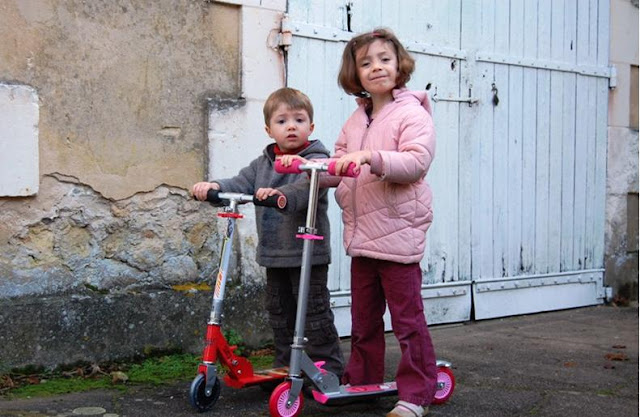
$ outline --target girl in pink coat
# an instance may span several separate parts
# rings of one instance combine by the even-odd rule
[[[387,304],[390,311],[393,331],[399,342],[402,353],[396,376],[399,400],[387,417],[424,417],[436,391],[436,358],[424,314],[421,293],[422,273],[419,263],[424,254],[427,231],[432,221],[431,190],[425,178],[435,152],[435,135],[427,92],[406,90],[405,86],[414,70],[414,61],[392,32],[386,29],[377,29],[352,38],[345,47],[338,82],[347,93],[357,96],[358,107],[345,123],[335,146],[336,170],[344,173],[352,163],[359,177],[323,177],[322,186],[337,186],[336,199],[341,208],[344,227],[343,242],[348,255],[352,257],[351,268],[352,318],[351,355],[343,377],[343,384],[360,385],[383,382],[385,346],[383,315]],[[282,162],[285,167],[298,157],[283,157]]]
[[[420,91],[409,91],[405,87],[414,68],[414,60],[390,30],[377,29],[372,32],[359,35],[350,40],[345,47],[338,79],[340,85],[349,94],[358,96],[358,107],[345,123],[335,146],[336,170],[345,171],[351,162],[360,173],[356,178],[342,178],[336,191],[336,199],[341,208],[344,225],[344,247],[351,258],[352,324],[352,345],[351,354],[342,382],[357,385],[382,382],[384,377],[384,358],[385,346],[383,316],[386,302],[389,307],[393,331],[399,342],[402,354],[396,376],[399,400],[387,417],[418,417],[426,415],[436,390],[436,366],[435,354],[424,314],[421,293],[422,273],[419,263],[425,251],[426,233],[432,221],[431,190],[425,178],[435,152],[435,135],[427,93]]]

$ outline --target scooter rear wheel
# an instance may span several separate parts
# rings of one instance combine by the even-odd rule
[[[437,381],[438,387],[435,394],[432,404],[441,404],[445,402],[450,398],[453,393],[455,385],[455,378],[453,373],[448,367],[444,366],[440,366],[437,370]]]
[[[208,397],[206,394],[206,375],[201,373],[194,378],[191,385],[189,398],[191,405],[199,412],[204,412],[210,410],[216,403],[220,395],[221,387],[219,379],[216,377],[211,393]]]
[[[286,406],[291,388],[291,382],[285,381],[277,386],[270,397],[269,406],[270,415],[273,417],[293,417],[297,416],[301,413],[303,406],[303,399],[302,395],[298,395],[298,397],[291,407],[287,408]]]

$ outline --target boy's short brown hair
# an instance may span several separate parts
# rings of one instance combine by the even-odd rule
[[[357,51],[363,47],[367,47],[376,40],[382,40],[391,43],[395,51],[398,61],[398,73],[396,82],[396,88],[403,88],[410,79],[415,66],[415,61],[399,41],[395,35],[391,30],[384,28],[377,28],[370,32],[361,34],[351,39],[345,47],[342,57],[342,62],[338,77],[338,83],[346,93],[363,97],[369,95],[364,89],[357,75],[356,56]]]
[[[304,110],[308,113],[311,123],[313,123],[313,107],[309,97],[300,91],[289,87],[285,87],[277,90],[270,94],[265,103],[263,108],[263,112],[266,126],[268,126],[272,115],[281,104],[286,104],[291,110]]]

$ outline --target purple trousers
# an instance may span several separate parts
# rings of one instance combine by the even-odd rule
[[[352,328],[351,343],[351,354],[342,382],[357,385],[384,382],[385,339],[383,317],[385,310],[385,300],[389,307],[393,331],[401,348],[401,358],[396,375],[399,399],[418,405],[430,405],[436,390],[436,358],[423,310],[421,291],[422,274],[419,264],[404,264],[356,256],[351,263]]]

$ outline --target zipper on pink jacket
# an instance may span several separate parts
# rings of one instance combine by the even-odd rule
[[[356,212],[356,195],[358,183],[359,176],[354,178],[355,181],[355,185],[352,197],[352,203],[354,215],[354,225],[353,232],[351,240],[347,246],[346,251],[348,253],[356,234],[355,232],[357,228],[358,222]],[[364,145],[367,138],[370,127],[374,120],[372,120],[366,124],[365,132],[362,138],[360,150],[363,150]]]

